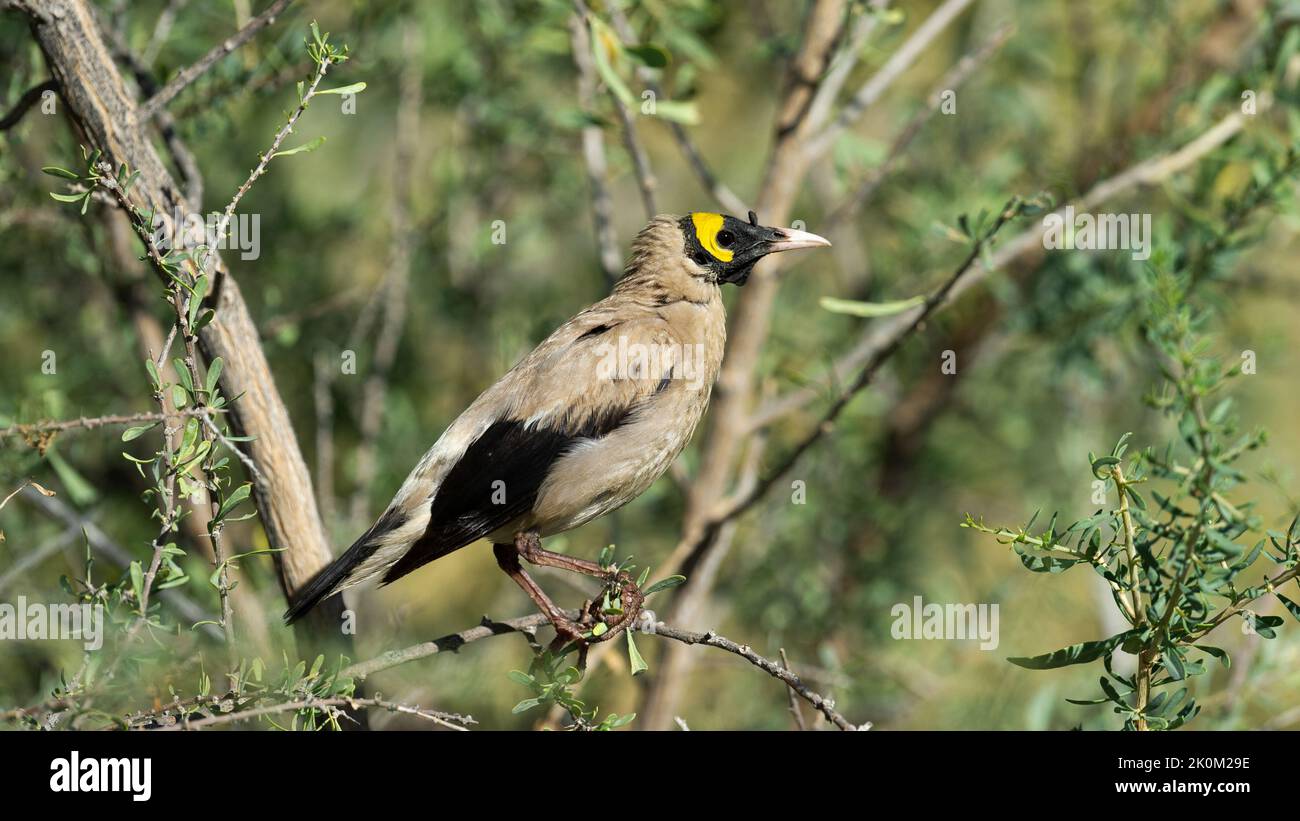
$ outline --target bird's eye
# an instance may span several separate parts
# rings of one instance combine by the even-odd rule
[[[724,229],[718,232],[716,239],[717,243],[720,247],[727,248],[731,246],[735,239],[734,235],[729,231]]]
[[[695,263],[702,266],[708,264],[708,259],[706,255],[702,252],[697,251],[693,255],[693,259]]]

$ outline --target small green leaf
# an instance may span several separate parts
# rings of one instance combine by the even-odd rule
[[[1080,643],[1049,653],[1031,657],[1016,657],[1008,658],[1009,662],[1028,669],[1050,669],[1093,661],[1111,652],[1129,639],[1137,637],[1140,631],[1130,630],[1103,640]]]
[[[539,698],[531,698],[523,700],[516,704],[512,710],[512,714],[519,714],[535,707],[542,703],[543,699]]]
[[[326,140],[325,136],[321,136],[295,148],[276,152],[272,157],[273,158],[311,152],[323,145]]]
[[[216,518],[219,520],[223,518],[240,503],[249,497],[252,488],[251,483],[245,483],[233,491],[222,503],[220,507]]]
[[[126,442],[132,441],[158,425],[158,421],[150,424],[130,427],[125,430],[121,437],[121,441]]]
[[[681,575],[673,575],[657,581],[644,591],[644,595],[648,596],[650,594],[677,587],[686,582],[686,577]]]
[[[624,46],[625,52],[646,66],[652,68],[665,68],[672,59],[666,49],[657,45],[649,44]]]
[[[69,203],[79,202],[88,197],[88,192],[75,194],[64,194],[56,192],[50,192],[50,196],[57,201]]]
[[[52,176],[59,177],[71,180],[76,180],[80,179],[79,175],[73,171],[56,166],[46,166],[41,169],[44,173]]]
[[[214,393],[223,368],[223,362],[222,358],[218,356],[213,359],[209,366],[206,379],[206,390],[209,395]]]
[[[1300,621],[1300,605],[1279,593],[1274,593],[1277,597],[1284,605],[1290,614],[1298,621]]]
[[[833,313],[843,314],[865,318],[876,318],[894,315],[923,304],[926,298],[921,294],[908,299],[884,302],[869,302],[839,299],[830,297],[821,297],[820,304],[822,308]]]
[[[132,561],[129,567],[129,571],[132,587],[137,603],[143,600],[144,583],[142,567],[140,561]]]
[[[366,89],[367,85],[365,82],[358,82],[346,86],[335,88],[319,90],[315,94],[336,94],[341,95],[358,93]]]
[[[630,671],[632,676],[636,676],[648,670],[648,666],[639,652],[637,648],[631,630],[625,632],[627,643]]]

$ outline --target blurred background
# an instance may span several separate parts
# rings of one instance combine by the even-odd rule
[[[462,408],[556,326],[606,293],[586,136],[600,145],[599,181],[620,256],[647,216],[615,89],[621,81],[634,98],[626,108],[661,211],[724,210],[684,154],[672,127],[681,126],[713,174],[744,204],[759,200],[809,3],[778,0],[588,0],[592,21],[574,28],[575,6],[567,1],[401,2],[302,1],[184,92],[168,108],[205,178],[204,211],[223,209],[296,102],[294,85],[312,72],[303,42],[312,19],[352,52],[330,83],[367,83],[350,114],[332,96],[313,103],[290,142],[327,138],[316,151],[277,159],[238,209],[260,217],[260,258],[223,255],[261,327],[264,347],[295,426],[337,552],[377,517],[408,471]],[[833,428],[689,575],[691,583],[650,603],[663,618],[694,588],[681,628],[716,631],[773,658],[784,648],[795,671],[853,720],[891,729],[1113,728],[1109,708],[1065,703],[1093,696],[1096,668],[1026,671],[1005,661],[1112,634],[1122,627],[1103,581],[1084,569],[1062,575],[1028,574],[1008,547],[959,526],[967,512],[1015,527],[1039,510],[1077,519],[1096,511],[1088,457],[1133,430],[1135,447],[1164,445],[1171,425],[1142,401],[1160,374],[1139,333],[1140,269],[1130,252],[1050,252],[1033,242],[910,337]],[[756,406],[810,388],[808,400],[773,419],[756,467],[775,466],[818,421],[837,392],[831,365],[883,321],[825,311],[823,296],[883,303],[930,292],[967,254],[953,236],[958,217],[1042,191],[1064,204],[1141,162],[1179,150],[1242,109],[1244,90],[1264,101],[1237,136],[1154,184],[1129,187],[1091,211],[1152,214],[1156,247],[1177,250],[1213,237],[1264,161],[1295,141],[1300,8],[1266,0],[1058,3],[977,0],[964,4],[800,178],[788,219],[831,238],[834,249],[788,261],[753,381]],[[168,310],[156,280],[98,203],[84,216],[47,195],[61,184],[39,168],[80,163],[79,143],[63,117],[30,114],[0,139],[0,425],[153,410],[141,351],[165,332]],[[1216,354],[1257,353],[1258,372],[1232,384],[1244,426],[1268,428],[1270,443],[1246,462],[1247,490],[1267,527],[1284,528],[1297,511],[1299,437],[1293,404],[1297,370],[1298,224],[1288,181],[1232,231],[1242,245],[1213,259],[1196,291]],[[650,671],[632,679],[622,647],[596,655],[579,692],[605,712],[640,714],[630,727],[789,729],[787,695],[780,684],[730,654],[694,647],[669,668],[664,641],[640,640]],[[0,444],[0,497],[33,477],[135,559],[146,556],[156,527],[118,428],[65,432],[40,446],[11,435]],[[379,590],[354,591],[359,658],[532,610],[480,543]],[[528,691],[506,677],[532,657],[523,639],[506,635],[387,671],[371,682],[389,698],[472,715],[486,728],[533,728],[555,718],[510,710]],[[1235,663],[1197,679],[1202,728],[1300,728],[1300,646],[1289,623],[1274,642],[1243,633],[1232,623],[1215,634]],[[162,83],[261,10],[251,2],[105,2],[100,14]],[[712,432],[703,426],[675,472],[633,503],[548,545],[593,559],[607,543],[659,569],[681,541],[689,488]],[[61,599],[60,577],[82,573],[86,548],[80,532],[19,496],[0,511],[0,601]],[[844,31],[873,18],[849,65],[833,117],[945,3],[849,3]],[[276,667],[295,652],[269,557],[241,560],[236,603],[242,653]],[[174,691],[190,694],[221,653],[182,623],[178,636],[153,638],[122,711]],[[0,709],[39,702],[83,661],[78,642],[0,642]],[[923,601],[999,604],[1000,644],[892,639],[893,605]],[[0,93],[11,102],[49,73],[22,19],[0,13]],[[188,533],[184,592],[209,613],[217,608],[201,533]],[[898,141],[965,56],[974,59],[951,100]],[[367,375],[387,370],[375,439],[363,435]],[[540,583],[569,607],[591,592],[580,581],[539,571]],[[268,546],[255,518],[227,530],[233,552]],[[45,350],[57,352],[57,373],[42,372]],[[941,372],[943,351],[956,353],[956,373]],[[641,110],[652,83],[657,110]],[[1005,228],[1007,240],[1039,222]],[[123,572],[101,558],[96,573]],[[352,351],[356,374],[338,365]],[[386,714],[379,726],[409,726]]]

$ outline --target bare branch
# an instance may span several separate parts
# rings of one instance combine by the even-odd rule
[[[48,91],[57,91],[57,83],[51,79],[30,88],[22,95],[12,109],[0,119],[0,131],[8,130],[17,124],[27,112],[32,107],[39,101],[44,93]]]
[[[420,140],[419,116],[423,99],[422,68],[423,39],[417,27],[409,26],[403,33],[403,69],[400,82],[394,158],[394,190],[390,205],[389,223],[392,227],[392,251],[381,287],[383,294],[383,313],[370,369],[364,384],[360,416],[360,441],[356,453],[355,489],[351,500],[350,517],[357,524],[363,521],[376,468],[376,449],[382,426],[389,377],[404,328],[415,235],[410,210],[414,205],[416,156]]]
[[[19,436],[25,437],[37,434],[54,433],[77,429],[93,430],[99,427],[129,425],[151,422],[160,422],[173,416],[202,416],[206,413],[224,413],[224,410],[210,409],[205,411],[200,409],[177,410],[168,415],[158,412],[151,412],[123,415],[108,415],[96,417],[81,417],[77,419],[19,424],[14,424],[0,430],[0,438]]]
[[[971,4],[974,0],[945,0],[912,34],[887,61],[859,90],[830,125],[807,141],[805,148],[807,159],[812,160],[826,152],[845,129],[860,117],[863,112],[872,105],[906,72],[925,49]]]
[[[233,712],[212,714],[198,719],[183,718],[156,728],[163,731],[186,730],[197,730],[218,725],[229,724],[282,713],[306,710],[320,710],[326,712],[332,721],[349,717],[347,712],[369,707],[415,716],[456,731],[468,731],[468,725],[477,723],[472,717],[439,711],[429,710],[415,706],[373,698],[330,697],[326,698],[305,698],[263,705]]]
[[[588,124],[581,129],[582,150],[591,193],[593,214],[599,259],[608,281],[612,283],[621,277],[622,259],[613,225],[613,204],[606,184],[607,166],[602,129],[598,125]],[[598,85],[588,24],[582,15],[575,13],[570,20],[570,39],[574,62],[578,72],[578,104],[585,112],[592,112],[595,106],[596,90]]]
[[[149,98],[141,107],[141,116],[146,119],[154,116],[183,90],[209,70],[220,60],[247,42],[259,32],[273,23],[289,4],[293,0],[275,0],[264,12],[251,20],[237,32],[214,47],[195,63],[181,71],[159,91]]]
[[[376,673],[410,662],[445,652],[456,652],[464,645],[494,636],[523,632],[530,637],[538,628],[551,625],[547,616],[538,613],[500,622],[485,617],[480,625],[435,640],[388,652],[368,661],[356,663],[342,670],[338,677],[361,680]],[[751,647],[734,642],[711,631],[701,633],[673,628],[660,621],[641,634],[657,636],[689,645],[698,644],[718,648],[739,656],[780,681],[817,709],[836,726],[844,730],[869,729],[870,723],[855,726],[835,710],[833,702],[807,687],[802,680],[778,663],[755,653]],[[578,618],[578,610],[566,611],[568,618]]]
[[[891,145],[885,158],[868,176],[845,202],[830,211],[822,227],[826,232],[854,215],[874,194],[915,138],[941,105],[944,92],[959,88],[1008,41],[1015,31],[1014,25],[1008,23],[1000,27],[980,48],[962,57],[939,81],[929,95],[925,104],[907,123]]]
[[[673,136],[688,163],[706,191],[728,212],[738,215],[746,214],[748,208],[747,204],[724,183],[720,181],[708,166],[701,153],[681,124],[674,121],[666,121]],[[624,42],[635,42],[637,38],[620,6],[611,3],[610,18],[615,31]],[[659,99],[665,98],[661,89],[653,80],[649,68],[639,67],[637,71],[638,79]]]

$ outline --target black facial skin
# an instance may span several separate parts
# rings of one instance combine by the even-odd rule
[[[700,244],[690,214],[683,218],[680,223],[685,237],[687,256],[700,266],[709,269],[716,277],[718,282],[743,286],[749,277],[755,263],[773,250],[772,244],[786,237],[781,229],[757,225],[756,215],[750,211],[750,223],[724,214],[724,223],[717,236],[717,242],[720,247],[733,252],[733,258],[729,263],[718,260]]]

